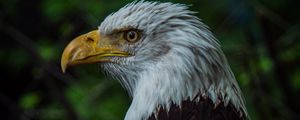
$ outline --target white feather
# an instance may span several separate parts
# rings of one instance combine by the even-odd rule
[[[217,40],[209,30],[207,26],[200,21],[200,19],[194,16],[194,12],[187,10],[187,6],[180,4],[149,2],[140,1],[131,3],[122,8],[118,11],[108,16],[101,24],[99,28],[101,35],[109,35],[115,30],[125,28],[135,28],[143,31],[143,36],[141,40],[133,46],[125,46],[124,49],[134,52],[134,56],[126,58],[114,58],[120,64],[108,63],[102,65],[106,72],[112,75],[119,80],[133,98],[132,103],[126,115],[125,120],[142,120],[148,118],[151,114],[155,113],[158,107],[169,109],[172,102],[180,106],[182,100],[193,99],[200,94],[204,97],[209,97],[214,103],[218,103],[220,96],[226,105],[230,102],[238,109],[247,114],[242,95],[239,87],[229,66]]]

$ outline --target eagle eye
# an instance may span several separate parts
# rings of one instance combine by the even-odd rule
[[[140,35],[138,31],[132,30],[130,30],[126,32],[125,31],[124,38],[125,39],[129,42],[135,42],[140,39]]]

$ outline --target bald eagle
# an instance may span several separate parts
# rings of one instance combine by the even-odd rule
[[[179,4],[141,1],[128,4],[116,12],[109,15],[100,25],[98,29],[82,35],[76,38],[68,44],[63,53],[61,60],[61,67],[64,72],[68,66],[93,63],[99,63],[102,69],[111,76],[119,81],[132,97],[132,102],[124,120],[226,120],[240,120],[249,119],[241,91],[217,40],[206,25],[198,18],[194,16],[195,12],[188,10],[187,5]]]

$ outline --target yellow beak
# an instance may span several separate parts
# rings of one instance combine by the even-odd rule
[[[129,56],[129,53],[118,50],[117,48],[112,45],[110,45],[109,39],[104,39],[102,40],[98,30],[95,30],[88,33],[79,36],[70,42],[64,50],[64,51],[61,58],[61,68],[64,73],[69,65],[70,66],[82,64],[87,64],[103,62],[110,62],[110,58],[107,57],[113,57],[120,56],[124,57]],[[98,46],[102,46],[103,47],[98,47]]]

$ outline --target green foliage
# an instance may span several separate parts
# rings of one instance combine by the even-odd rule
[[[271,71],[273,67],[272,68],[273,64],[272,66],[272,61],[266,56],[262,56],[260,59],[260,65],[261,69],[265,72],[270,72]]]
[[[249,75],[246,73],[241,73],[236,76],[238,76],[237,79],[238,79],[241,86],[248,86],[249,85],[251,81]]]
[[[75,9],[76,9],[74,5],[75,4],[71,4],[74,2],[68,2],[60,0],[43,0],[42,5],[41,4],[42,11],[44,14],[48,19],[49,20],[55,22],[53,21],[57,21],[60,20],[64,18],[64,15],[68,14],[70,12]]]
[[[67,97],[75,108],[75,109],[82,118],[87,119],[96,119],[94,118],[112,120],[118,119],[122,119],[123,118],[126,111],[125,107],[128,107],[128,101],[125,99],[129,99],[125,96],[125,92],[123,93],[117,92],[114,90],[120,90],[122,89],[119,84],[116,83],[116,81],[112,81],[102,80],[102,82],[101,82],[97,80],[101,80],[99,78],[91,77],[89,78],[85,77],[84,79],[88,81],[81,81],[81,82],[71,86],[66,91],[66,95]]]
[[[58,53],[56,48],[52,45],[50,43],[46,43],[51,41],[50,40],[46,40],[44,39],[40,41],[38,48],[39,54],[41,57],[42,58],[46,60],[50,60],[53,59],[53,58],[56,52],[57,53]]]
[[[24,109],[28,109],[26,110],[30,109],[34,109],[40,101],[40,98],[37,93],[28,93],[26,94],[22,97],[20,101],[20,106]]]
[[[297,71],[294,73],[293,72],[291,84],[293,88],[297,89],[299,92],[300,88],[300,71],[299,70]]]

